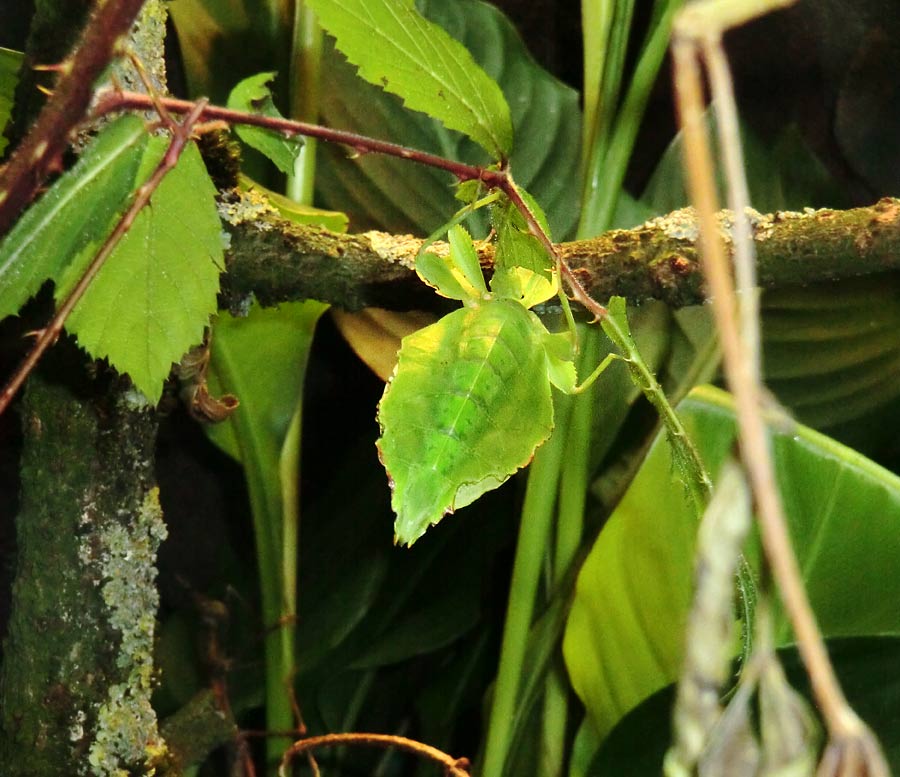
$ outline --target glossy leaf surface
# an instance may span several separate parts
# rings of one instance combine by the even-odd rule
[[[893,637],[867,637],[828,640],[828,651],[842,687],[852,708],[874,731],[894,773],[900,768],[900,686],[897,681],[895,669],[900,658],[900,639]],[[669,686],[647,699],[626,715],[610,734],[585,771],[586,777],[656,777],[661,774],[666,750],[671,739],[670,730],[675,687]],[[778,651],[789,680],[807,699],[811,698],[807,678],[795,648]]]
[[[480,306],[455,311],[434,324],[404,339],[397,369],[380,404],[378,418],[382,431],[378,449],[393,486],[392,504],[396,514],[395,532],[398,543],[411,544],[447,513],[468,504],[499,485],[530,461],[535,449],[549,436],[554,420],[542,334],[546,331],[535,315],[513,301],[492,301]]]
[[[438,24],[466,46],[480,66],[499,83],[509,103],[516,140],[510,163],[518,184],[528,189],[545,206],[553,232],[561,240],[570,235],[578,216],[578,191],[572,184],[579,166],[580,115],[578,94],[545,71],[531,57],[510,21],[496,8],[475,0],[424,0],[416,4],[427,18]],[[449,176],[439,171],[418,167],[413,176],[407,162],[368,155],[351,161],[341,149],[328,148],[325,143],[319,146],[317,189],[326,206],[347,211],[356,229],[379,228],[394,232],[432,233],[460,206],[454,199]],[[397,98],[359,79],[350,65],[326,46],[323,61],[322,117],[327,124],[383,138],[475,164],[486,162],[485,153],[469,140],[428,117],[408,111]]]
[[[101,269],[70,316],[65,328],[77,336],[80,345],[96,358],[107,358],[118,371],[128,373],[137,387],[154,403],[160,398],[163,382],[173,366],[191,346],[201,341],[203,330],[216,309],[220,273],[224,267],[221,227],[215,204],[215,191],[195,144],[189,144],[172,170],[167,175]],[[151,137],[138,178],[151,171],[169,145],[166,137]],[[64,299],[84,269],[80,262],[75,262],[57,285],[57,300]]]
[[[206,427],[207,435],[224,451],[247,466],[257,468],[261,478],[278,480],[278,459],[290,419],[295,410],[302,387],[306,362],[317,320],[328,306],[311,300],[305,303],[286,303],[274,308],[253,307],[247,317],[236,317],[226,313],[220,314],[213,326],[209,380],[210,392],[215,396],[227,393],[234,393],[242,403],[235,413],[224,422]],[[280,487],[273,483],[267,490],[277,494]]]
[[[241,140],[267,157],[285,174],[292,174],[295,161],[300,152],[303,142],[302,138],[298,136],[287,139],[280,133],[253,126],[235,125],[235,131]],[[242,80],[234,87],[229,96],[227,105],[231,109],[260,114],[264,116],[281,118],[281,114],[274,105],[269,85],[275,77],[275,73],[261,73]]]
[[[449,128],[463,132],[478,143],[496,159],[507,156],[512,149],[512,125],[508,106],[499,87],[475,62],[468,50],[441,28],[420,15],[411,0],[309,0],[323,27],[336,38],[338,47],[366,80],[402,98],[407,106],[436,118]]]
[[[149,137],[140,118],[132,116],[122,118],[105,128],[83,153],[77,163],[57,180],[46,194],[22,216],[0,245],[0,317],[15,314],[48,278],[56,279],[74,257],[97,249],[112,227],[116,216],[124,211],[131,192],[137,184],[138,171]]]
[[[602,737],[633,707],[677,678],[683,649],[683,626],[691,596],[695,523],[673,469],[669,447],[659,438],[601,534],[582,569],[564,643],[565,658],[574,687],[584,701],[596,732]],[[823,633],[829,637],[900,633],[900,618],[894,603],[900,595],[900,581],[894,572],[900,556],[900,479],[857,453],[809,429],[785,420],[780,429],[776,420],[773,431],[776,465],[792,536],[805,581]],[[734,436],[733,414],[727,394],[704,386],[679,406],[679,414],[713,476],[732,448]],[[775,626],[779,645],[787,644],[790,632],[782,617]]]

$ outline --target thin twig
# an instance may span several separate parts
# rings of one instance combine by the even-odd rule
[[[531,232],[535,235],[558,265],[576,300],[598,318],[606,317],[606,309],[588,294],[581,283],[566,263],[560,260],[560,255],[521,196],[507,168],[496,169],[466,164],[406,146],[345,131],[293,120],[259,115],[210,105],[201,110],[200,118],[205,121],[223,121],[229,124],[241,124],[260,127],[282,133],[287,136],[303,135],[346,146],[361,154],[376,153],[404,159],[451,173],[460,181],[480,180],[488,187],[502,190],[523,216]],[[153,99],[141,93],[113,90],[108,90],[99,96],[94,113],[98,116],[121,110],[147,110],[155,107]],[[172,113],[183,114],[193,110],[196,104],[190,101],[167,98],[157,98],[158,103]]]
[[[849,707],[830,662],[805,589],[797,560],[793,552],[777,485],[768,432],[761,410],[762,388],[737,324],[737,303],[724,245],[719,233],[715,214],[717,208],[712,159],[703,123],[704,101],[696,38],[710,35],[708,30],[698,37],[696,27],[679,20],[673,45],[676,101],[685,142],[685,164],[690,195],[698,211],[701,229],[701,256],[712,296],[714,314],[722,343],[726,381],[734,396],[743,462],[754,494],[764,549],[797,639],[798,648],[807,670],[813,691],[837,751],[866,752],[872,775],[888,774],[882,758],[872,756],[871,736],[862,722]]]
[[[138,214],[147,204],[165,176],[177,163],[200,117],[205,103],[201,101],[197,103],[181,124],[174,124],[170,143],[164,155],[146,182],[137,189],[131,204],[101,247],[80,279],[48,324],[39,334],[31,350],[0,393],[0,415],[4,412],[15,395],[47,349],[56,342],[69,316],[107,259],[131,227]]]
[[[240,124],[259,127],[281,133],[286,137],[299,136],[311,137],[346,146],[359,154],[376,153],[400,158],[449,172],[462,181],[481,180],[490,188],[500,187],[506,178],[505,171],[470,165],[399,144],[360,135],[355,133],[289,119],[261,115],[205,104],[199,118],[204,121],[223,121],[230,125]],[[155,109],[153,100],[145,94],[134,92],[109,89],[99,94],[93,113],[98,117],[113,112],[128,110],[146,111]],[[170,98],[158,98],[158,102],[172,114],[186,114],[192,111],[197,104],[193,101]]]
[[[113,58],[119,41],[130,29],[145,0],[109,0],[99,4],[86,26],[81,41],[71,58],[55,68],[62,76],[29,133],[13,153],[7,165],[0,169],[0,237],[6,233],[19,213],[32,199],[41,185],[58,164],[72,130],[82,119],[89,107],[95,82]]]
[[[702,42],[704,59],[708,69],[712,94],[715,103],[719,144],[728,183],[728,205],[733,213],[735,285],[739,301],[738,312],[741,333],[752,378],[757,384],[761,383],[761,338],[759,318],[759,299],[755,252],[748,215],[750,204],[749,190],[744,171],[744,163],[739,129],[738,116],[730,70],[719,38],[706,37]]]
[[[298,740],[284,754],[279,770],[279,777],[287,777],[287,769],[295,756],[318,748],[345,745],[352,745],[401,750],[435,762],[444,767],[446,777],[470,777],[468,758],[456,759],[440,750],[412,739],[400,736],[365,733],[343,733],[325,735]]]

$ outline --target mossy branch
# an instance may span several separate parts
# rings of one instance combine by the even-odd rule
[[[414,260],[423,240],[410,236],[371,232],[347,235],[289,222],[261,203],[235,199],[224,207],[231,242],[224,285],[227,304],[233,307],[251,292],[266,305],[291,300],[314,298],[351,310],[372,306],[398,310],[434,306],[434,295],[414,274]],[[869,207],[846,210],[813,210],[752,216],[760,283],[769,288],[874,274],[900,268],[900,199],[883,199]],[[603,305],[613,295],[623,296],[633,303],[656,298],[675,308],[704,302],[706,294],[697,248],[698,229],[694,211],[685,208],[632,229],[611,231],[593,239],[557,244],[557,251],[592,298]],[[494,247],[484,243],[477,245],[483,267],[491,267]],[[728,236],[732,219],[728,211],[719,214],[720,228]],[[430,250],[447,251],[446,244],[438,242]]]

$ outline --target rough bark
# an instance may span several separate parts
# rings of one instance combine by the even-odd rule
[[[0,774],[45,777],[66,774],[118,775],[147,773],[156,764],[171,763],[150,702],[153,668],[153,637],[158,600],[155,563],[157,547],[166,534],[153,476],[156,430],[156,413],[125,380],[85,380],[74,386],[70,378],[86,370],[84,354],[65,342],[40,374],[31,379],[22,405],[24,445],[21,467],[22,499],[16,526],[18,550],[11,617],[0,670]],[[72,70],[100,68],[142,2],[116,0],[97,10],[93,27],[86,32],[82,48],[72,59]],[[165,8],[156,0],[151,0],[133,28],[130,43],[148,65],[150,77],[161,87]],[[62,88],[49,105],[60,120],[76,121],[86,104],[79,105],[80,86]],[[127,67],[117,69],[117,77],[129,83],[137,78]],[[97,24],[104,12],[110,25]],[[93,77],[84,84],[90,97]],[[98,47],[84,52],[92,40]]]
[[[433,306],[433,294],[417,279],[413,267],[422,239],[373,232],[347,236],[286,221],[261,201],[236,200],[222,206],[231,237],[227,274],[223,280],[227,304],[234,309],[252,293],[264,304],[307,298],[320,299],[352,311],[371,306],[399,310]],[[771,288],[878,273],[900,267],[900,199],[883,199],[872,206],[843,211],[825,210],[751,215],[761,285]],[[630,230],[614,230],[592,239],[558,244],[558,249],[593,298],[604,304],[613,295],[623,296],[632,302],[658,298],[675,308],[703,302],[706,296],[696,242],[698,231],[693,209],[683,209]],[[482,243],[478,248],[483,266],[490,267],[493,257],[492,246]],[[720,216],[723,233],[730,236],[731,214],[724,210]],[[445,253],[447,245],[439,242],[431,250]]]
[[[30,380],[22,408],[25,442],[22,460],[22,506],[17,521],[18,552],[11,618],[0,676],[0,773],[12,777],[91,773],[106,776],[127,768],[138,774],[163,748],[150,702],[153,634],[158,597],[155,586],[155,551],[166,534],[152,474],[156,425],[155,414],[138,393],[116,387],[95,395],[49,380],[46,371]],[[63,366],[77,373],[77,362]]]

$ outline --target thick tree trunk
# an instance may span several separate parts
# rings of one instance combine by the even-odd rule
[[[91,397],[48,379],[45,372],[30,379],[22,409],[25,440],[22,462],[22,506],[17,521],[18,553],[12,613],[0,677],[0,772],[7,777],[54,777],[58,775],[139,773],[164,750],[150,702],[153,636],[158,597],[155,585],[157,547],[166,534],[152,473],[156,426],[155,413],[136,392],[115,387]]]

